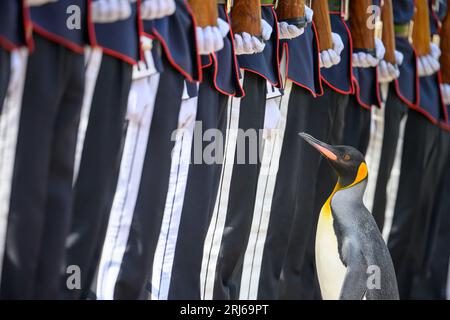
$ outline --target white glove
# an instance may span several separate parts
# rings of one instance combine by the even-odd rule
[[[441,84],[441,89],[443,100],[445,105],[450,105],[450,84]]]
[[[419,57],[418,62],[418,73],[420,77],[426,76],[430,76],[432,75],[440,69],[440,65],[439,61],[433,58],[430,53],[430,55],[423,56]]]
[[[304,33],[304,28],[298,28],[298,27],[294,25],[290,25],[286,22],[282,22],[278,23],[280,34],[280,39],[293,39],[297,37],[298,37]],[[311,23],[313,18],[313,10],[307,6],[305,6],[305,11],[306,19],[308,23]]]
[[[228,23],[222,19],[220,18],[218,18],[218,27],[221,33],[223,38],[225,38],[228,34],[230,30],[230,27]]]
[[[49,3],[53,2],[57,2],[57,0],[26,0],[26,4],[31,7],[32,6],[40,6]]]
[[[236,55],[250,54],[254,54],[262,52],[265,48],[265,44],[256,37],[249,34],[245,32],[241,34],[235,34],[235,51]],[[261,20],[262,28],[262,38],[266,41],[270,39],[273,29],[264,19]]]
[[[340,56],[344,48],[344,45],[341,38],[338,34],[334,33],[332,33],[333,47],[333,49],[325,50],[321,51],[319,55],[320,61],[320,67],[326,68],[330,68],[335,65],[339,64],[341,60]]]
[[[439,59],[441,54],[441,50],[434,43],[430,43],[430,54],[423,56],[418,57],[418,73],[420,77],[424,76],[428,76],[432,75],[438,71],[439,71],[440,67]]]
[[[261,19],[262,35],[263,40],[267,41],[270,40],[273,30],[272,26],[267,22],[263,19]]]
[[[100,0],[92,2],[92,21],[96,23],[110,23],[126,19],[130,17],[132,12],[129,0]]]
[[[199,54],[204,55],[219,51],[224,47],[224,43],[223,38],[226,37],[230,29],[228,23],[218,17],[218,25],[213,27],[209,26],[205,28],[197,27],[196,31],[197,39],[197,46],[199,49]]]
[[[370,54],[363,52],[357,52],[352,54],[352,66],[355,67],[365,68],[377,66],[380,61],[384,58],[385,52],[385,48],[381,40],[377,38],[375,40],[375,52],[376,56],[374,57]]]
[[[176,10],[176,6],[174,0],[144,0],[141,4],[141,18],[144,20],[150,20],[159,19],[168,16],[172,15]]]
[[[435,60],[439,61],[441,55],[441,51],[439,47],[434,43],[430,43],[430,54]]]
[[[378,66],[378,81],[381,83],[387,83],[399,77],[400,73],[398,66],[400,66],[403,62],[404,57],[402,53],[396,50],[395,51],[395,57],[396,61],[395,65],[384,60],[381,60]]]
[[[313,14],[314,14],[313,10],[309,7],[305,5],[305,15],[308,23],[311,23],[313,20]]]
[[[196,29],[197,42],[197,46],[199,50],[199,54],[204,55],[212,53],[218,51],[222,49],[224,45],[222,34],[219,28],[215,26],[214,27],[208,26],[204,28],[198,27]]]
[[[235,34],[235,51],[236,55],[250,54],[259,53],[263,51],[265,46],[265,44],[263,43],[256,37],[245,32],[241,34]]]
[[[297,37],[298,37],[304,33],[304,28],[298,28],[297,26],[288,24],[287,22],[283,21],[284,22],[279,22],[278,25],[280,33],[279,38],[282,39],[293,39]]]

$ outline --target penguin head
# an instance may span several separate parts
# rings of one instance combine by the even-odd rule
[[[320,141],[305,133],[298,133],[302,138],[320,152],[328,161],[339,177],[339,184],[343,187],[358,183],[367,178],[368,174],[364,156],[360,151],[350,146],[332,146]]]

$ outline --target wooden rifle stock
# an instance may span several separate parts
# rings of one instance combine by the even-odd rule
[[[393,11],[392,0],[383,0],[383,4],[381,14],[381,19],[383,24],[382,35],[382,41],[385,47],[386,51],[384,59],[388,62],[392,64],[396,64],[395,51],[396,47],[395,40],[395,33],[394,26]]]
[[[189,4],[192,10],[196,20],[198,26],[203,28],[209,26],[217,26],[218,12],[218,7],[217,0],[189,0]]]
[[[353,43],[353,48],[357,50],[361,50],[369,52],[375,55],[375,25],[373,28],[369,28],[368,23],[371,14],[368,13],[368,9],[372,4],[372,0],[355,0],[350,2],[349,13],[350,18],[349,25]]]
[[[278,4],[276,10],[277,16],[280,21],[284,21],[290,24],[295,25],[299,28],[303,28],[307,25],[307,21],[305,13],[305,0],[278,0]]]
[[[416,51],[417,55],[422,56],[427,55],[431,52],[430,47],[431,36],[429,16],[428,0],[416,0],[416,10],[414,18],[413,30],[412,35],[413,45]]]
[[[253,36],[260,37],[262,36],[261,17],[261,4],[260,0],[234,0],[233,6],[231,10],[232,24],[232,29],[234,33],[241,33],[246,32]]]
[[[313,20],[317,30],[320,51],[331,49],[333,48],[333,43],[331,33],[331,26],[328,2],[327,0],[312,0],[312,10],[314,11]]]
[[[442,79],[443,83],[450,84],[450,6],[447,11],[446,15],[442,23],[441,32],[440,34],[441,36],[440,48],[442,53],[440,58],[441,68]]]

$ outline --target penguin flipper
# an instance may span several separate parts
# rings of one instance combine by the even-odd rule
[[[344,258],[347,266],[347,270],[341,290],[340,295],[340,300],[362,300],[367,290],[367,263],[361,251],[356,248],[351,249],[347,251]]]

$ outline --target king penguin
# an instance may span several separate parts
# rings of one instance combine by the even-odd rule
[[[316,260],[316,268],[323,300],[363,300],[399,300],[398,289],[394,267],[390,254],[372,215],[362,202],[367,183],[368,171],[364,156],[355,148],[347,146],[331,146],[320,141],[305,133],[300,133],[301,137],[321,153],[327,160],[338,176],[338,181],[332,193],[323,206],[321,210],[317,227],[315,248]]]

